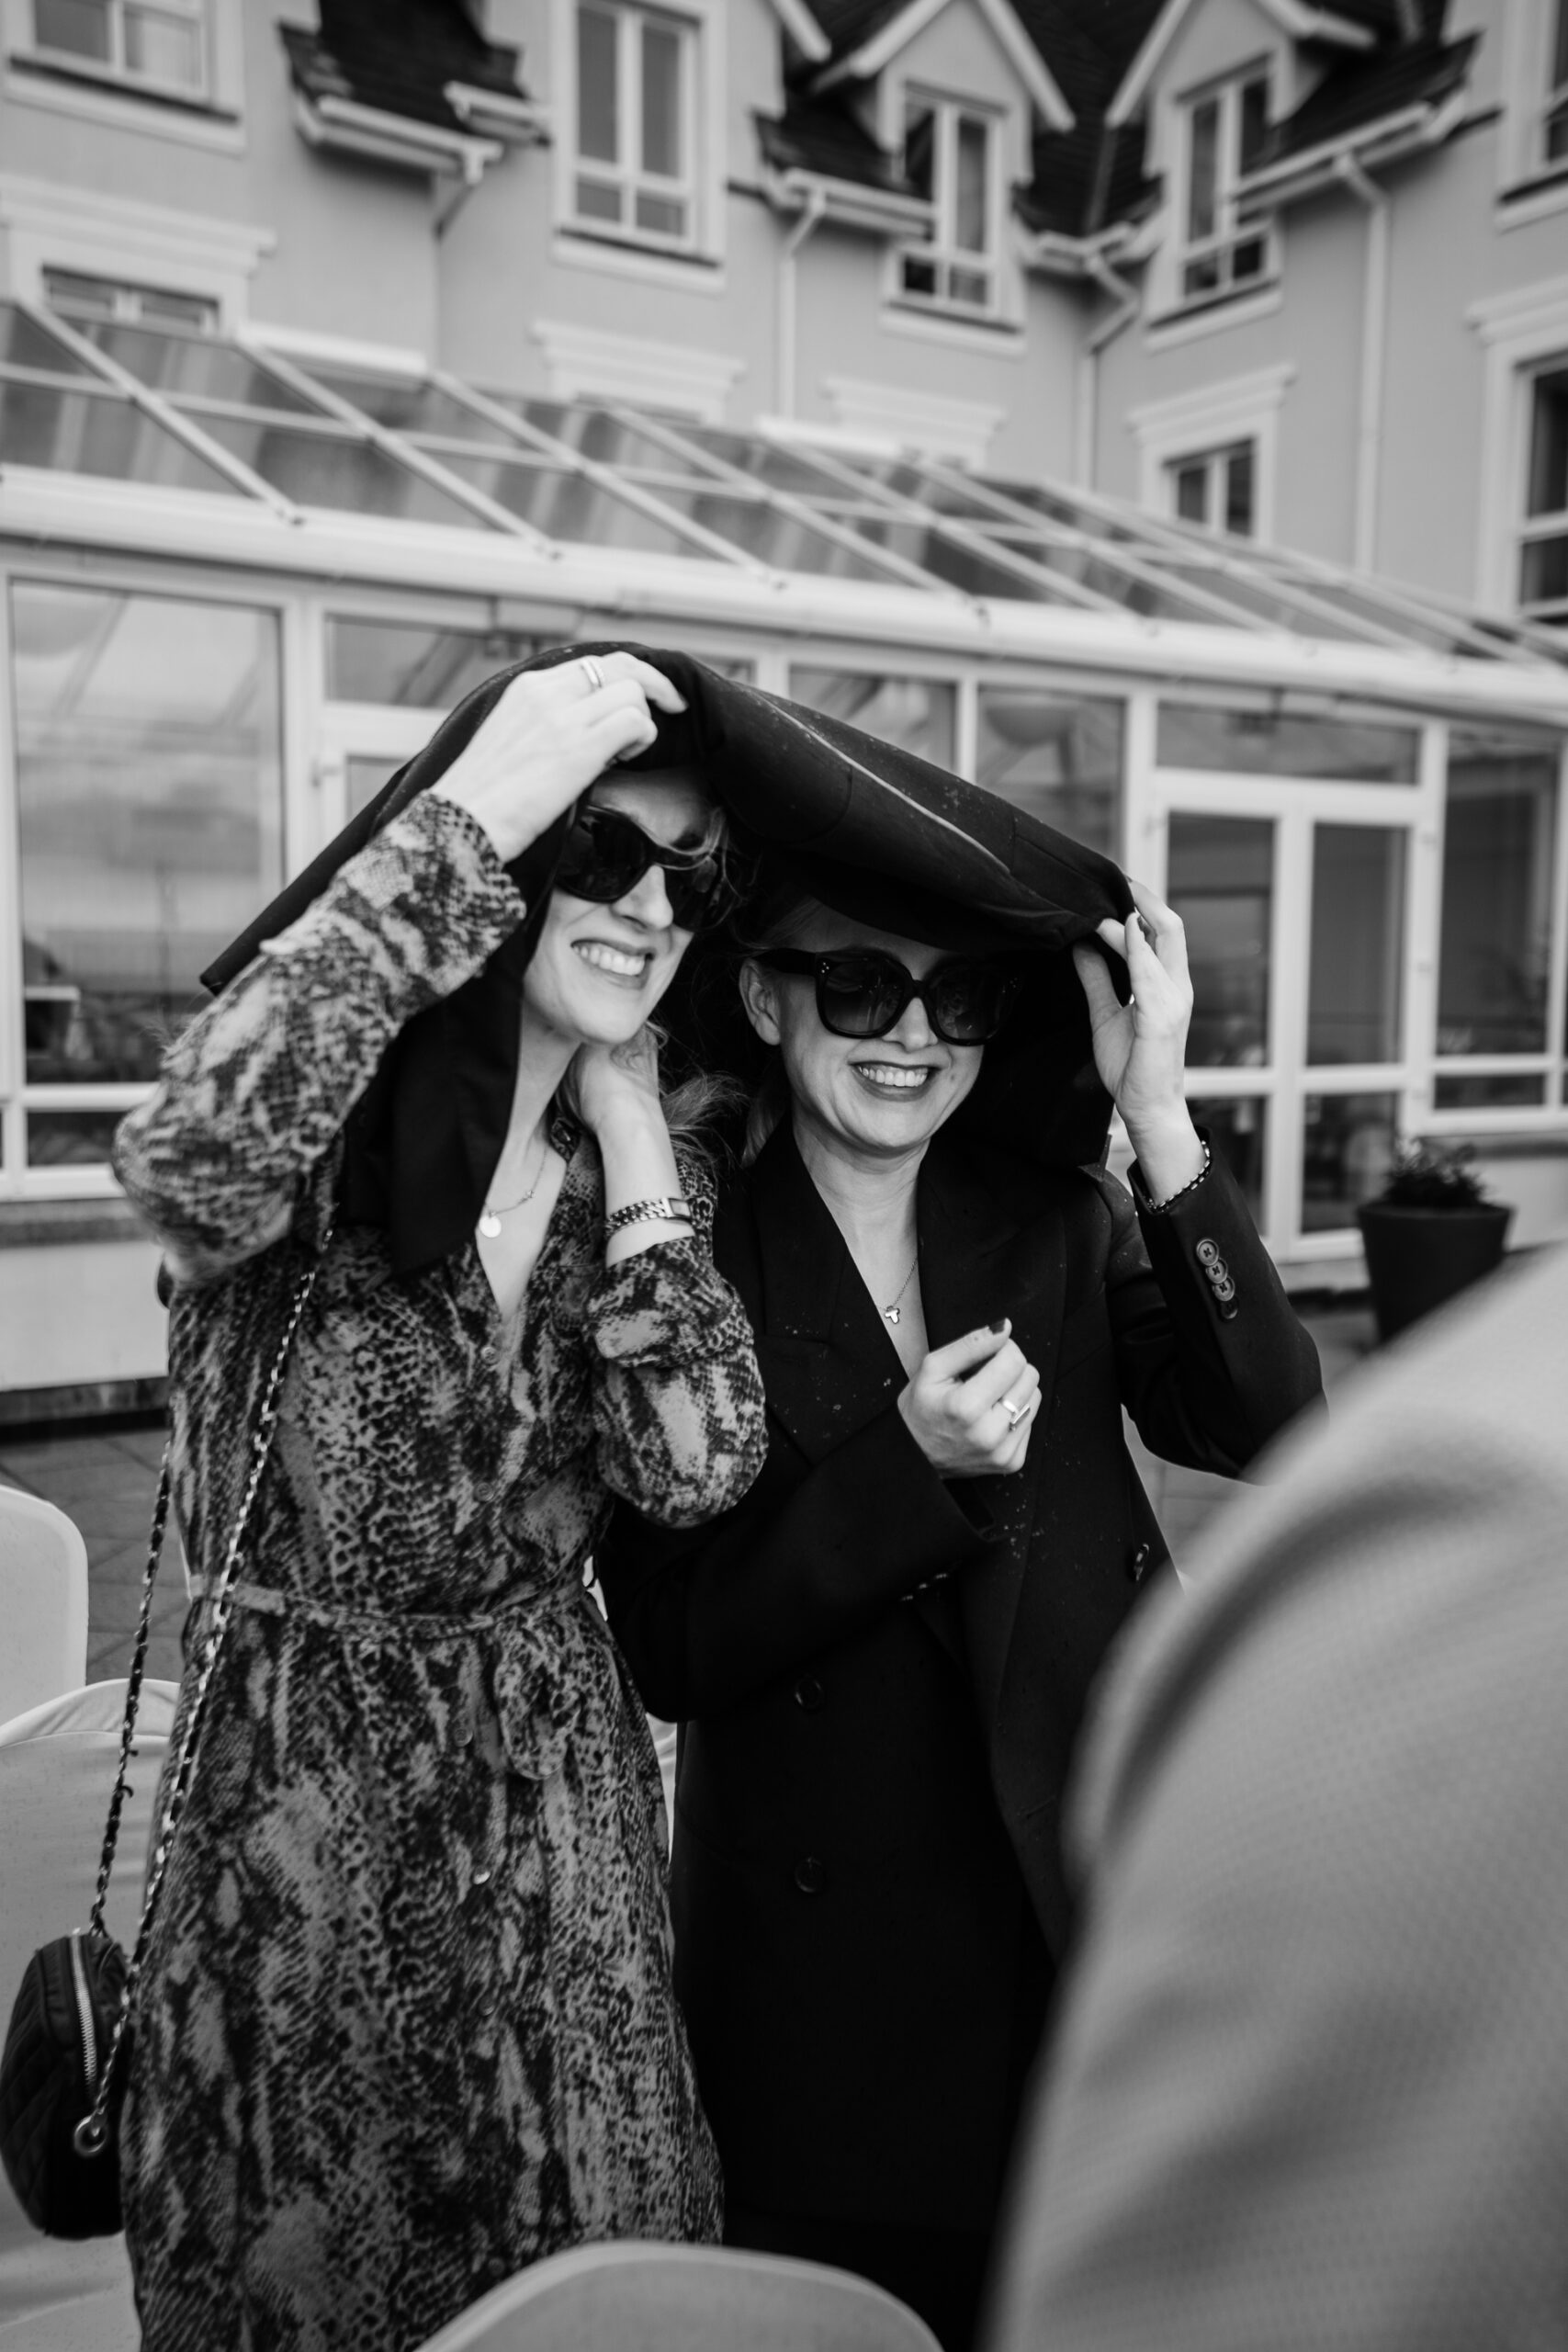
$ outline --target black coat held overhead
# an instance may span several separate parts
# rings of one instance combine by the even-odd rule
[[[1321,1391],[1316,1358],[1224,1164],[1163,1212],[1097,1172],[1043,1170],[990,1146],[939,1135],[919,1174],[917,1211],[924,1308],[933,1348],[1004,1314],[1041,1377],[1042,1399],[1021,1474],[945,1484],[922,1457],[896,1407],[906,1379],[887,1331],[784,1127],[722,1197],[714,1246],[752,1318],[767,1396],[771,1450],[750,1494],[709,1526],[671,1533],[620,1510],[598,1561],[613,1625],[650,1708],[682,1722],[672,1862],[678,1984],[731,2201],[770,2210],[984,2230],[993,2217],[1013,2118],[1069,1909],[1058,1840],[1062,1792],[1089,1687],[1139,1587],[1168,1554],[1122,1440],[1123,1401],[1150,1449],[1178,1463],[1234,1475]]]

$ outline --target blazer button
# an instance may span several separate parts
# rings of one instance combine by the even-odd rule
[[[795,1687],[794,1697],[798,1707],[807,1713],[815,1713],[822,1709],[825,1695],[822,1684],[816,1676],[807,1675]]]
[[[1200,1264],[1207,1272],[1221,1261],[1221,1253],[1218,1246],[1211,1238],[1199,1238],[1195,1245],[1195,1255]]]
[[[798,1859],[794,1871],[795,1884],[803,1894],[814,1895],[824,1890],[827,1881],[826,1867],[819,1859],[809,1854]]]
[[[1137,1546],[1128,1561],[1127,1571],[1130,1580],[1135,1585],[1140,1584],[1150,1566],[1153,1557],[1153,1546],[1145,1541]]]

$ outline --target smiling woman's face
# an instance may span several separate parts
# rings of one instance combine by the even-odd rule
[[[749,963],[742,971],[742,991],[752,1024],[767,1041],[779,1046],[798,1125],[828,1152],[862,1162],[901,1159],[923,1147],[964,1100],[979,1077],[984,1046],[950,1045],[934,1035],[921,997],[914,999],[885,1036],[869,1039],[840,1038],[827,1028],[817,1012],[815,981],[807,975],[784,975]],[[815,955],[877,948],[896,957],[918,979],[948,957],[948,951],[848,920],[821,908],[789,931],[789,944]]]
[[[523,993],[526,1014],[551,1035],[570,1045],[623,1043],[634,1036],[650,1016],[667,989],[693,934],[674,924],[660,867],[652,865],[628,891],[610,905],[588,900],[558,888],[552,893],[536,947],[524,978]],[[613,775],[600,779],[590,794],[592,804],[623,812],[655,839],[683,850],[704,841],[713,809],[697,775],[672,768],[623,778]]]

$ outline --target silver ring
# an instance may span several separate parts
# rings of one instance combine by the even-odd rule
[[[587,676],[590,691],[596,691],[604,685],[605,681],[603,670],[596,657],[591,656],[581,657],[580,665]]]
[[[1001,1408],[1007,1415],[1010,1428],[1016,1429],[1024,1418],[1027,1408],[1017,1405],[1010,1398],[1005,1397],[1000,1400]]]

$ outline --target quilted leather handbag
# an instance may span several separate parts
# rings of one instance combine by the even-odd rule
[[[271,1448],[284,1365],[322,1261],[319,1254],[301,1273],[260,1408],[247,1481],[214,1599],[200,1665],[182,1693],[184,1722],[164,1789],[135,1946],[129,1961],[105,1928],[105,1908],[114,1860],[148,1645],[153,1591],[165,1531],[171,1484],[171,1446],[165,1445],[153,1515],[119,1751],[92,1910],[87,1927],[42,1945],[28,1963],[14,2007],[0,2062],[0,2159],[22,2210],[40,2232],[67,2240],[113,2234],[122,2228],[118,2145],[134,1997],[178,1821],[191,1784],[211,1678],[230,1617],[245,1530]]]

